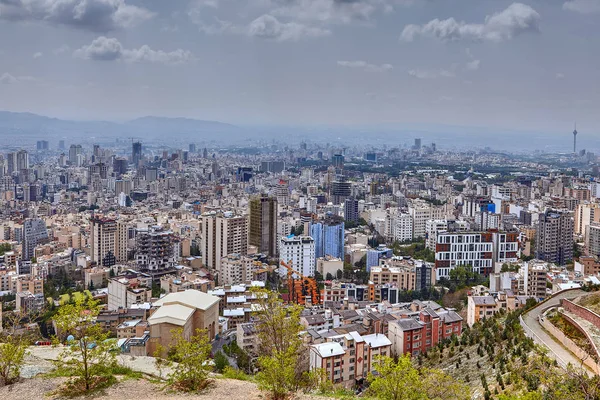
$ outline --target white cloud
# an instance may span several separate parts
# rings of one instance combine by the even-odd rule
[[[600,0],[568,0],[563,5],[563,9],[580,13],[585,14],[600,13]]]
[[[74,57],[99,61],[113,61],[120,60],[131,63],[140,62],[144,62],[168,64],[181,64],[192,60],[193,58],[191,51],[180,49],[169,52],[151,49],[148,45],[144,45],[137,49],[125,49],[117,39],[100,36],[90,44],[82,47],[73,53]]]
[[[123,0],[0,0],[0,19],[12,21],[35,21],[67,26],[97,32],[105,32],[120,28],[130,27],[153,17],[154,13],[144,8],[128,4]]]
[[[529,6],[521,3],[513,3],[503,11],[487,16],[483,24],[469,23],[450,18],[444,20],[434,19],[423,25],[407,25],[399,38],[403,41],[410,42],[419,36],[435,38],[444,41],[473,40],[477,41],[486,40],[496,42],[508,40],[525,33],[534,33],[539,32],[539,22],[541,18],[540,14]]]
[[[359,60],[357,61],[337,61],[337,65],[343,67],[350,68],[361,69],[368,72],[384,72],[393,69],[393,66],[390,64],[383,64],[379,65],[368,63],[365,61]]]
[[[39,80],[31,76],[18,76],[16,77],[6,72],[1,75],[0,76],[0,84],[13,84],[21,82],[32,82],[37,81]]]
[[[33,54],[33,58],[35,59],[40,58],[44,55],[43,54],[42,52],[37,52]]]
[[[68,45],[64,44],[58,48],[53,50],[53,52],[55,55],[59,55],[70,51],[70,47]]]
[[[13,76],[10,74],[5,72],[1,75],[0,76],[0,83],[3,84],[13,84],[17,82],[17,79]]]
[[[480,67],[480,60],[476,59],[471,61],[466,64],[466,69],[471,71],[475,71],[479,69]]]
[[[430,70],[415,69],[407,71],[409,75],[418,79],[428,79],[447,78],[451,78],[455,77],[455,73],[451,71],[442,69],[443,70]]]
[[[272,15],[266,14],[259,17],[250,23],[248,30],[248,35],[250,36],[278,41],[296,41],[306,37],[316,37],[329,35],[331,31],[321,28],[308,26],[300,23],[292,22],[281,22]]]

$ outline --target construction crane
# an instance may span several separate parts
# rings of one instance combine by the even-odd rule
[[[321,294],[316,279],[312,277],[306,277],[291,267],[292,262],[290,261],[287,263],[281,259],[280,265],[287,269],[287,280],[289,291],[289,302],[295,303],[303,306],[321,304]],[[294,274],[298,277],[299,278],[294,278]]]

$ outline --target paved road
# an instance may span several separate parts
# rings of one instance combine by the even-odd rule
[[[226,355],[222,349],[224,344],[230,345],[235,339],[235,334],[234,336],[235,331],[228,331],[229,335],[220,335],[219,339],[215,339],[212,343],[212,351],[213,357],[220,350],[228,358],[230,366],[237,369],[238,367],[236,358]]]
[[[549,355],[553,356],[563,367],[570,363],[574,366],[580,366],[582,361],[564,347],[552,336],[543,329],[538,320],[541,314],[550,307],[559,305],[561,299],[572,299],[587,293],[581,290],[574,290],[560,293],[557,294],[547,301],[523,315],[522,323],[525,324],[524,329],[527,335],[533,338],[536,343],[543,345],[550,350]]]

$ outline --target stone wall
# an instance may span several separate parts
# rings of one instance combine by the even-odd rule
[[[564,334],[561,330],[556,327],[550,322],[545,314],[540,320],[540,324],[566,348],[574,354],[578,359],[583,360],[583,363],[596,373],[600,375],[600,366],[593,359],[590,354],[582,349]]]
[[[566,310],[590,322],[600,330],[600,316],[594,312],[571,301],[566,299],[561,299],[561,306]]]

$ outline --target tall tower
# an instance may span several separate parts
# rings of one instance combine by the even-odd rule
[[[575,128],[573,132],[573,138],[574,142],[573,147],[574,145],[573,149],[573,153],[576,153],[576,138],[578,133],[576,129],[576,125],[575,123]]]

